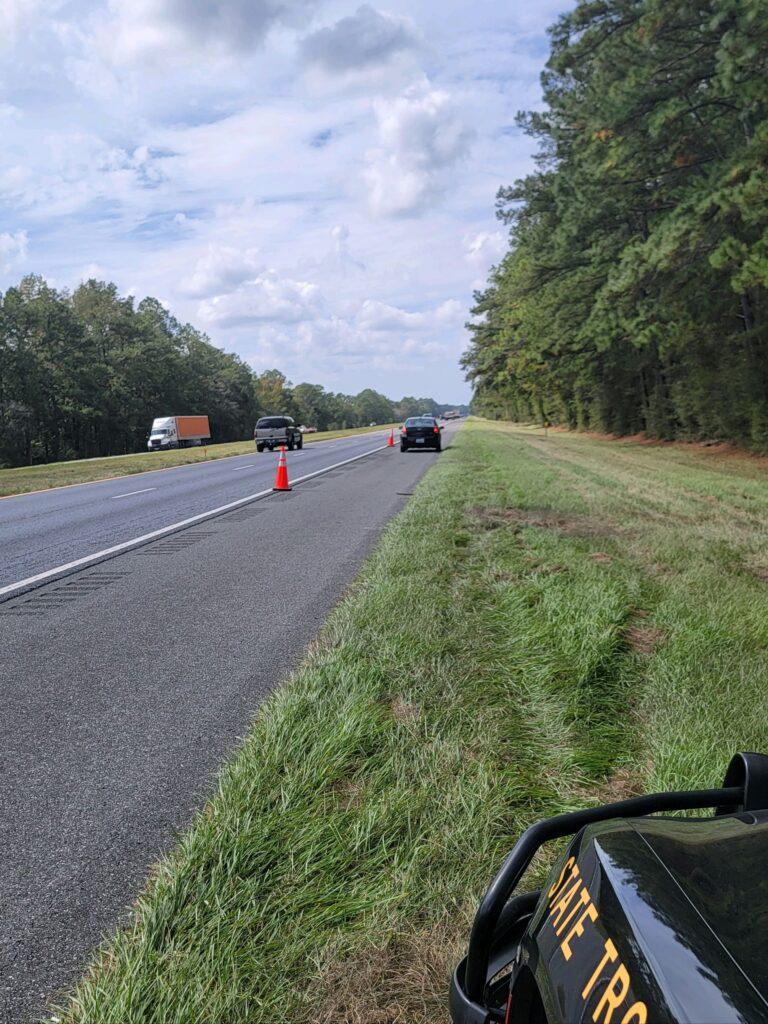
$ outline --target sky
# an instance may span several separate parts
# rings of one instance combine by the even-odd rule
[[[459,403],[471,395],[459,366],[473,294],[506,249],[506,230],[493,216],[496,190],[531,170],[534,143],[515,127],[516,111],[541,107],[539,77],[548,52],[546,28],[569,4],[565,0],[389,0],[360,4],[352,0],[0,0],[0,292],[34,271],[59,288],[72,288],[91,277],[115,282],[122,294],[157,297],[180,319],[206,332],[217,346],[236,352],[256,370],[278,367],[295,383],[310,381],[344,393],[372,387],[394,398],[412,394]]]

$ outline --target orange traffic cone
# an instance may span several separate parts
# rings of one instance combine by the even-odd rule
[[[289,484],[286,456],[286,450],[283,445],[280,449],[280,454],[273,491],[288,491],[293,490]]]
[[[395,442],[394,441],[394,431],[392,428],[387,442],[387,446],[390,447],[394,447]]]

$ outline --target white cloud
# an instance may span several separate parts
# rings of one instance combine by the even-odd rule
[[[18,38],[32,27],[42,13],[60,5],[57,4],[49,4],[44,0],[3,0],[0,4],[0,46],[10,46]]]
[[[410,312],[377,300],[367,299],[362,304],[356,316],[356,325],[364,330],[383,331],[427,330],[464,320],[464,307],[456,300],[448,300],[436,308],[426,311]]]
[[[0,171],[0,194],[9,198],[17,197],[33,179],[33,173],[30,167],[19,164],[13,164]]]
[[[369,386],[372,372],[397,375],[401,372],[406,358],[410,372],[425,367],[434,372],[434,368],[456,357],[450,346],[426,336],[422,330],[414,330],[414,337],[404,328],[395,331],[375,329],[358,320],[331,315],[318,317],[292,325],[288,329],[272,323],[257,327],[256,334],[257,343],[246,356],[246,361],[257,370],[279,365],[288,371],[289,378],[295,381],[320,378],[329,386],[339,386],[354,390]],[[408,390],[409,381],[404,380],[388,389],[398,396]],[[358,375],[358,385],[348,385],[350,371]]]
[[[466,319],[466,311],[465,307],[460,301],[453,299],[449,299],[440,305],[435,311],[435,321],[437,325],[458,325],[463,323]]]
[[[306,62],[329,74],[346,74],[389,63],[400,54],[417,49],[420,45],[420,37],[413,24],[409,19],[380,12],[366,4],[362,6],[352,15],[342,18],[332,26],[320,29],[304,39],[301,45],[301,54]]]
[[[206,253],[197,260],[192,275],[181,280],[180,289],[191,298],[206,298],[230,292],[247,280],[256,278],[264,268],[257,249],[239,250],[233,247],[210,245]],[[186,219],[183,214],[176,214],[175,219],[179,217]]]
[[[0,271],[7,271],[27,258],[28,238],[26,230],[19,230],[13,233],[9,232],[0,233]]]
[[[199,58],[199,51],[242,54],[254,49],[263,42],[270,29],[276,26],[299,23],[314,6],[314,0],[130,0],[110,0],[111,24],[109,28],[114,40],[113,55],[118,61],[162,57],[171,54],[176,63]]]
[[[129,152],[119,148],[111,147],[99,154],[97,169],[108,174],[116,174],[150,187],[157,185],[164,180],[164,174],[161,167],[161,161],[151,154],[147,146],[139,146]]]
[[[507,239],[501,231],[482,231],[465,238],[465,255],[468,262],[477,269],[481,271],[487,271],[492,265],[496,265],[505,253],[507,249]]]
[[[334,240],[335,250],[339,265],[344,270],[351,268],[355,270],[362,271],[366,269],[365,264],[352,254],[349,242],[350,235],[350,231],[347,225],[341,224],[333,227],[331,234]]]
[[[80,275],[80,281],[84,282],[92,279],[101,281],[109,279],[104,267],[96,263],[90,263],[81,270]]]
[[[416,87],[394,100],[378,100],[375,105],[378,124],[379,147],[369,152],[364,177],[370,191],[369,202],[374,213],[386,216],[411,215],[422,211],[440,197],[444,186],[444,172],[468,154],[475,132],[465,124],[458,108],[449,94],[441,90]]]
[[[273,271],[268,271],[227,294],[218,295],[202,303],[199,308],[199,315],[206,323],[224,327],[264,322],[289,324],[311,319],[321,314],[324,303],[317,284],[281,277]]]
[[[445,355],[445,348],[438,342],[425,342],[421,339],[407,338],[400,347],[400,351],[409,354],[433,357]]]
[[[406,329],[412,329],[423,324],[423,314],[410,312],[377,300],[366,299],[363,303],[357,316],[357,324],[361,329],[379,331],[400,331]]]

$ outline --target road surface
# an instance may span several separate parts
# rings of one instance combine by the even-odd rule
[[[210,790],[217,768],[242,737],[258,704],[286,675],[355,574],[388,519],[404,505],[410,491],[439,455],[383,450],[278,495],[272,495],[0,603],[0,864],[0,1021],[25,1023],[42,1012],[53,994],[76,979],[94,946],[120,922],[151,864],[170,844]],[[261,489],[270,483],[276,458],[246,458],[3,501],[0,545],[11,522],[15,579],[124,536]],[[293,475],[338,462],[382,442],[370,436],[314,446],[289,458]],[[114,495],[151,484],[159,491],[136,495],[135,521]],[[101,514],[111,517],[108,530],[99,521]],[[27,511],[14,516],[15,501]]]
[[[48,490],[0,499],[0,588],[45,570],[174,523],[272,486],[278,457],[276,453],[258,453],[254,450],[251,454],[132,475],[122,478]],[[286,453],[291,476],[304,475],[384,445],[389,434],[388,430],[328,441],[308,443],[301,452]]]

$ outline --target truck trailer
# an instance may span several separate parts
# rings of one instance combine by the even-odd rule
[[[149,451],[161,451],[179,448],[198,446],[210,440],[210,429],[208,416],[200,415],[170,416],[154,419],[148,440],[147,447]]]

